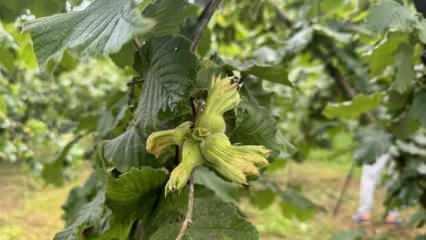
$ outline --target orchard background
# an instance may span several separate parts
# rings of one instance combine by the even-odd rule
[[[0,1],[0,240],[90,240],[251,239],[319,239],[344,240],[367,239],[426,239],[426,134],[426,68],[426,1],[302,0],[38,0]],[[398,149],[385,180],[387,187],[378,192],[376,219],[371,224],[359,226],[351,222],[351,215],[356,211],[360,165],[373,162],[390,149]],[[402,208],[403,226],[397,227],[384,226],[380,214],[394,207]]]

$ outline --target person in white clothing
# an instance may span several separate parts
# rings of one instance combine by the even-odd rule
[[[371,218],[374,205],[374,196],[376,188],[382,176],[383,171],[391,158],[391,154],[387,153],[380,156],[375,163],[371,164],[364,164],[362,169],[362,173],[360,187],[360,194],[359,207],[356,214],[353,216],[353,220],[358,223],[367,222],[371,221]],[[385,220],[385,223],[392,224],[400,224],[399,212],[394,210],[388,213]]]

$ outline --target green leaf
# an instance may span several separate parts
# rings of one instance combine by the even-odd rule
[[[140,72],[144,81],[142,93],[140,97],[136,113],[136,121],[142,128],[153,127],[157,124],[157,116],[160,111],[165,111],[169,109],[173,110],[180,101],[189,97],[190,90],[195,81],[198,65],[196,57],[190,51],[190,42],[180,37],[166,37],[162,38],[155,38],[145,44],[142,50],[142,59],[136,63],[136,67]]]
[[[93,172],[82,186],[76,187],[71,190],[66,201],[62,207],[64,211],[63,219],[65,220],[67,226],[72,224],[72,221],[77,218],[80,210],[83,206],[91,201],[97,194],[97,190],[99,190],[99,186],[96,176]]]
[[[117,178],[109,176],[106,187],[106,204],[112,212],[108,230],[101,234],[100,239],[105,240],[124,240],[128,239],[133,224],[137,219],[141,219],[147,216],[151,213],[158,195],[160,195],[163,186],[167,179],[167,174],[164,170],[147,167],[139,169],[134,168]]]
[[[406,44],[400,45],[400,47],[396,55],[396,66],[397,70],[395,82],[393,83],[392,88],[400,93],[406,92],[412,88],[416,78],[416,74],[414,69],[414,65],[413,60],[414,50],[413,46]]]
[[[61,232],[55,235],[54,240],[84,240],[82,233],[87,229],[96,226],[100,224],[100,220],[105,212],[104,204],[105,202],[105,192],[100,191],[92,201],[86,204],[80,209],[78,214],[75,220],[67,227]]]
[[[289,86],[292,86],[292,83],[289,81],[288,76],[289,72],[287,67],[283,64],[279,63],[278,64],[258,63],[255,59],[253,61],[242,63],[235,61],[227,61],[227,64],[225,65],[225,69],[232,70],[236,69],[244,74],[253,75],[263,80],[264,80]]]
[[[280,194],[281,200],[280,206],[282,211],[283,215],[289,218],[296,218],[303,221],[310,219],[315,213],[318,209],[318,207],[308,199],[296,190],[292,189],[288,189]]]
[[[355,119],[359,117],[361,114],[366,113],[374,109],[379,106],[383,99],[384,94],[380,92],[369,95],[365,95],[361,94],[354,97],[352,101],[348,101],[340,103],[328,103],[326,107],[323,112],[324,115],[329,118]]]
[[[197,13],[197,9],[194,5],[190,4],[185,0],[156,0],[153,4],[148,6],[143,12],[143,16],[147,18],[153,19],[156,23],[152,30],[145,36],[145,38],[162,37],[169,35],[175,35],[179,33],[183,24],[187,17],[191,16],[195,16]]]
[[[281,148],[277,140],[276,122],[270,112],[265,108],[258,106],[245,104],[241,106],[243,110],[238,115],[236,126],[232,133],[232,141],[235,142],[247,145],[263,145],[273,150],[276,150]]]
[[[358,142],[358,146],[354,153],[354,159],[360,163],[366,163],[370,164],[376,162],[377,158],[388,152],[392,142],[391,135],[383,130],[370,127],[360,129],[357,135]]]
[[[276,198],[276,193],[273,191],[269,189],[266,189],[262,190],[256,190],[258,191],[252,190],[250,192],[250,201],[253,205],[262,210],[263,209],[265,209],[274,203],[274,201]]]
[[[278,149],[279,147],[276,136],[276,121],[268,107],[271,105],[271,93],[265,91],[262,84],[262,81],[258,80],[251,80],[244,83],[244,84],[240,91],[242,96],[242,101],[239,107],[241,111],[237,112],[234,131],[232,131],[231,138],[232,142],[236,142],[248,145],[263,145],[271,149]]]
[[[244,85],[241,91],[243,98],[236,116],[235,126],[231,134],[231,138],[232,142],[248,145],[262,145],[274,151],[272,158],[275,160],[280,159],[284,159],[288,154],[290,152],[294,150],[293,146],[282,135],[277,126],[277,122],[273,115],[271,107],[271,94],[265,91],[262,86],[262,81],[248,80]]]
[[[292,86],[292,84],[289,80],[288,78],[289,72],[288,68],[282,64],[277,64],[275,65],[253,65],[243,70],[243,72],[256,76],[264,80],[267,80],[271,82],[278,83],[290,86]]]
[[[3,26],[1,22],[0,23],[0,67],[2,66],[8,70],[12,70],[16,67],[14,64],[18,49],[18,45],[13,37]]]
[[[0,1],[0,19],[10,22],[14,21],[17,17],[24,14],[26,9],[29,9],[36,17],[40,17],[49,15],[60,12],[65,10],[65,0],[36,0],[38,1],[30,0],[15,0],[11,1]]]
[[[393,0],[384,0],[378,5],[372,7],[367,18],[367,27],[372,31],[381,33],[389,29],[394,29],[407,32],[412,30],[417,20],[415,16],[412,11],[408,8]]]
[[[197,184],[202,185],[211,190],[214,191],[217,196],[221,199],[226,202],[235,202],[238,198],[238,192],[239,186],[224,180],[220,177],[214,172],[205,167],[199,167],[193,172],[194,182]]]
[[[20,46],[18,47],[16,52],[17,54],[15,62],[15,66],[29,70],[37,69],[38,67],[37,58],[33,48],[33,42],[29,33],[25,33],[23,32],[14,25],[8,25],[7,30],[12,34],[15,39],[16,43]]]
[[[114,215],[121,219],[132,218],[140,216],[141,212],[139,210],[144,204],[144,197],[161,189],[167,179],[167,174],[165,170],[151,168],[149,167],[144,167],[140,169],[134,168],[116,178],[109,176],[106,187],[106,201],[107,205],[112,211]]]
[[[339,232],[335,234],[334,234],[330,240],[362,240],[364,237],[364,232],[360,230],[348,230],[346,231]]]
[[[142,165],[149,165],[153,166],[156,160],[148,157],[145,151],[145,138],[141,136],[137,128],[135,127],[131,127],[125,131],[125,132],[113,139],[106,141],[103,149],[104,157],[107,161],[112,162],[115,168],[117,168],[120,172],[124,172],[128,171],[132,167],[138,167]]]
[[[62,186],[64,183],[64,170],[67,157],[73,146],[75,146],[83,136],[84,135],[77,135],[74,139],[65,145],[65,146],[56,158],[55,160],[50,163],[46,164],[43,166],[42,175],[43,179],[48,183],[54,184],[54,185],[58,186]]]
[[[35,51],[40,64],[43,66],[52,58],[60,58],[66,48],[80,50],[84,55],[105,55],[118,52],[124,44],[131,40],[134,36],[150,30],[153,26],[153,22],[142,17],[137,7],[132,0],[96,0],[88,7],[82,11],[66,13],[38,19],[25,25],[24,29],[30,32],[33,38]]]
[[[240,213],[236,207],[229,203],[223,202],[210,191],[204,188],[196,186],[195,193],[194,205],[192,223],[188,229],[183,239],[185,240],[194,239],[207,239],[224,240],[235,239],[258,240],[259,236],[254,226],[249,223]],[[182,193],[174,193],[161,202],[156,212],[148,229],[149,233],[147,240],[156,240],[175,239],[177,236],[186,212],[188,200],[188,189],[187,188]]]
[[[102,240],[128,240],[130,232],[135,221],[139,219],[143,219],[151,213],[157,199],[161,192],[163,186],[167,179],[167,174],[165,170],[144,167],[140,169],[133,168],[129,171],[117,178],[109,176],[106,185],[106,204],[112,212],[109,221],[107,230],[102,233],[97,239]]]
[[[372,74],[379,74],[387,67],[393,65],[394,61],[394,55],[397,51],[402,43],[408,43],[408,35],[399,33],[390,33],[373,51],[368,57],[368,61],[370,66],[370,70]]]
[[[426,127],[426,113],[425,109],[426,97],[426,91],[424,90],[415,94],[412,106],[411,106],[409,114],[411,116],[422,124],[423,127]]]
[[[150,31],[140,37],[141,41],[157,37],[163,37],[169,35],[179,35],[181,28],[185,21],[190,16],[195,16],[197,12],[197,8],[184,0],[158,0],[147,6],[143,12],[142,16],[149,19],[153,20],[155,24]],[[127,66],[133,66],[134,62],[134,56],[136,49],[132,43],[127,43],[122,49],[122,50],[112,56],[114,61],[117,65],[122,67]],[[145,2],[150,2],[145,0],[144,6],[146,6]]]
[[[247,104],[242,106],[242,111],[238,115],[236,126],[232,132],[232,141],[240,144],[251,145],[263,145],[268,148],[274,151],[274,155],[285,155],[284,151],[288,150],[289,145],[284,138],[279,141],[277,131],[276,122],[269,111],[265,108],[259,106],[249,105]]]

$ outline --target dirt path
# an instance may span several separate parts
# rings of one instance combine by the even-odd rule
[[[0,240],[48,240],[53,239],[54,234],[63,227],[61,206],[65,200],[70,189],[74,186],[78,185],[78,181],[72,182],[63,187],[59,188],[44,185],[41,181],[37,181],[25,174],[25,171],[15,166],[7,165],[0,165]]]

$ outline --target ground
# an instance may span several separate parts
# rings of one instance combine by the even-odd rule
[[[260,211],[255,209],[249,205],[244,205],[244,210],[256,225],[262,234],[262,239],[271,240],[330,240],[335,233],[350,230],[357,230],[364,231],[368,236],[364,239],[385,240],[414,240],[416,235],[420,233],[425,233],[407,226],[399,227],[392,227],[382,224],[383,214],[384,210],[381,204],[385,196],[385,191],[383,188],[378,191],[376,199],[377,201],[374,223],[360,226],[351,222],[351,216],[357,208],[359,187],[360,170],[357,169],[346,194],[340,212],[336,217],[331,214],[334,207],[345,178],[350,166],[339,162],[309,161],[302,164],[291,163],[284,172],[276,174],[275,179],[283,185],[289,182],[303,187],[302,192],[317,204],[325,208],[325,212],[320,212],[311,220],[307,222],[302,222],[292,219],[286,218],[279,214],[280,210],[277,206],[272,206],[264,211]],[[402,211],[403,220],[408,221],[414,209],[406,209]]]
[[[360,228],[351,223],[350,216],[356,208],[358,189],[359,172],[350,185],[340,213],[337,217],[333,217],[330,212],[334,205],[348,167],[347,164],[312,161],[302,165],[291,163],[286,170],[275,174],[275,179],[283,185],[289,182],[302,184],[304,193],[318,204],[325,208],[325,212],[318,213],[312,220],[305,222],[284,218],[275,205],[265,210],[259,210],[252,207],[244,201],[241,205],[242,209],[256,225],[261,233],[261,240],[327,240],[337,231]],[[61,217],[61,205],[64,201],[69,190],[84,180],[84,176],[68,183],[65,187],[59,188],[44,185],[41,181],[35,180],[18,167],[9,165],[0,165],[0,240],[44,240],[53,239],[54,234],[64,226]],[[377,220],[374,224],[361,227],[372,236],[390,236],[390,239],[404,239],[411,240],[418,231],[405,227],[399,229],[387,227],[380,223],[380,215],[383,209],[378,206]],[[383,189],[378,192],[378,204],[383,198]],[[405,218],[413,210],[407,210],[403,212]]]
[[[80,184],[80,178],[66,184],[66,186],[59,188],[51,186],[47,186],[40,181],[26,173],[27,171],[19,167],[1,164],[0,167],[0,240],[46,240],[53,239],[54,234],[63,227],[61,206],[65,200],[70,189],[74,186]]]

